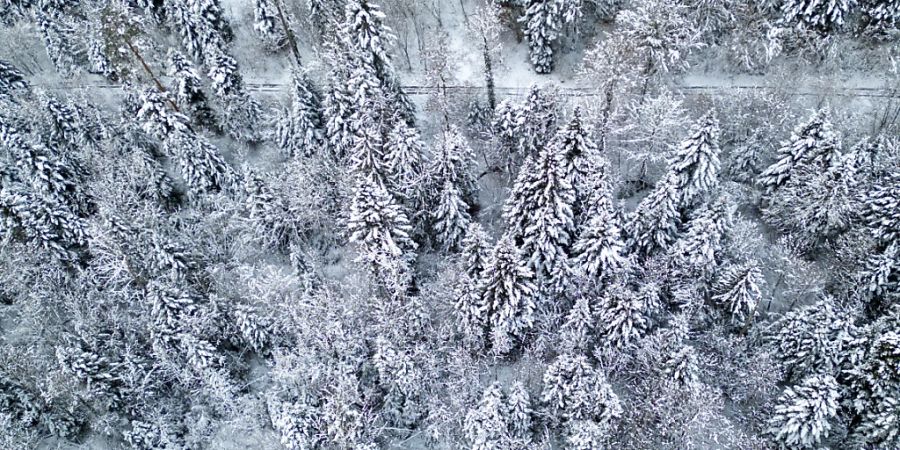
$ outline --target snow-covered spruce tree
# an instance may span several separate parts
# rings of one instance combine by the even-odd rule
[[[483,304],[480,289],[480,284],[479,280],[466,279],[461,286],[454,307],[457,319],[457,328],[462,335],[462,340],[470,350],[481,353],[487,346],[488,333],[490,328],[490,311],[487,305]]]
[[[327,40],[332,38],[343,20],[346,7],[347,0],[307,0],[307,4],[309,13],[308,18],[317,31],[320,40]]]
[[[752,263],[736,264],[726,269],[713,286],[713,301],[722,307],[727,313],[732,323],[738,325],[750,324],[762,297],[761,288],[766,281],[757,263]]]
[[[204,30],[207,25],[194,15],[190,3],[186,0],[175,0],[170,2],[166,2],[166,16],[177,31],[181,36],[181,42],[184,47],[193,58],[201,63],[205,62],[206,52],[207,47],[218,48],[224,46],[224,43],[218,34]]]
[[[35,17],[49,58],[54,65],[57,71],[64,77],[68,77],[72,75],[77,66],[75,52],[72,46],[72,36],[73,30],[69,29],[62,23],[62,19],[59,14],[55,14],[51,12],[38,12]]]
[[[505,236],[497,243],[487,261],[482,274],[480,286],[481,304],[487,310],[488,324],[493,352],[502,355],[510,351],[524,338],[526,333],[533,325],[536,306],[536,288],[533,282],[534,274],[528,267],[527,261],[509,236]]]
[[[472,218],[467,211],[468,207],[456,186],[447,180],[440,194],[436,209],[432,212],[433,228],[436,233],[436,238],[443,248],[450,251],[457,249],[466,232]]]
[[[284,47],[287,43],[287,37],[279,16],[279,12],[274,2],[281,0],[255,0],[254,7],[254,20],[253,27],[256,32],[257,36],[269,50],[276,51]]]
[[[321,277],[314,266],[310,262],[308,253],[299,244],[295,243],[290,247],[288,255],[291,267],[295,276],[299,278],[303,291],[307,293],[315,292],[321,285]]]
[[[215,30],[221,37],[225,43],[230,43],[233,39],[234,35],[230,25],[225,16],[220,0],[190,0],[188,3],[190,4],[196,17],[208,26],[210,30]]]
[[[814,172],[828,167],[838,157],[840,150],[840,135],[833,130],[833,126],[830,121],[828,109],[820,109],[809,120],[796,128],[788,142],[784,143],[777,153],[777,160],[760,174],[758,182],[769,195],[784,185],[799,171],[807,169]]]
[[[767,222],[794,234],[802,245],[807,248],[812,248],[820,242],[833,239],[849,229],[858,218],[858,187],[861,181],[854,163],[848,154],[837,158],[828,168],[814,170],[806,169],[796,174],[772,196],[768,198],[768,203],[763,211],[763,216]]]
[[[885,177],[878,179],[870,189],[864,194],[862,214],[873,237],[883,245],[900,240],[900,171],[889,172]]]
[[[563,23],[567,18],[561,14],[560,5],[570,2],[555,0],[527,0],[523,5],[526,13],[518,20],[523,24],[524,34],[529,44],[529,56],[536,73],[550,73],[554,65],[553,55],[554,55],[553,45],[559,36]]]
[[[4,431],[10,432],[9,426],[15,424],[26,429],[36,426],[41,418],[45,405],[31,389],[16,378],[9,369],[5,368],[0,374],[0,406],[5,416]]]
[[[451,125],[447,131],[443,134],[443,138],[435,152],[427,170],[429,183],[427,196],[435,198],[444,184],[449,181],[458,188],[467,204],[474,204],[477,187],[477,181],[473,173],[476,164],[474,152],[462,132],[455,125]]]
[[[28,89],[29,86],[25,79],[23,74],[11,64],[0,59],[0,100],[11,97],[14,90],[23,90]]]
[[[529,443],[531,441],[532,425],[533,421],[532,418],[533,412],[530,395],[524,383],[520,381],[515,381],[510,389],[507,397],[508,411],[507,421],[509,426],[509,433],[511,437],[519,442]]]
[[[464,418],[463,430],[472,450],[487,450],[503,448],[509,443],[509,427],[507,413],[507,407],[500,384],[495,382],[486,389],[477,405],[469,410]]]
[[[358,56],[375,69],[379,79],[384,81],[386,76],[393,70],[391,59],[387,49],[395,38],[391,29],[384,23],[385,15],[381,10],[380,6],[368,0],[348,0],[346,4],[344,21],[339,32],[345,45],[358,51]]]
[[[188,1],[197,25],[200,29],[200,34],[205,43],[217,45],[220,49],[224,48],[224,44],[230,43],[234,38],[234,34],[228,21],[225,17],[225,13],[219,0],[195,0],[193,1]]]
[[[628,265],[628,260],[626,254],[626,243],[623,237],[619,214],[616,210],[612,200],[612,195],[604,184],[594,192],[594,197],[587,210],[587,220],[580,228],[578,238],[572,247],[573,265],[577,274],[594,283],[602,283],[610,280],[623,272]]]
[[[676,187],[680,196],[680,204],[685,207],[697,201],[717,184],[720,165],[719,156],[719,124],[714,111],[710,111],[700,119],[692,128],[689,137],[683,141],[669,163],[669,170],[674,173]]]
[[[475,281],[481,277],[491,250],[488,237],[482,225],[473,220],[469,225],[467,230],[460,244],[460,256],[463,273]]]
[[[80,23],[79,26],[88,26],[92,28],[91,33],[98,33],[95,45],[102,47],[91,51],[88,58],[97,60],[90,65],[111,66],[103,70],[111,73],[106,76],[120,80],[135,81],[148,77],[161,88],[159,80],[150,65],[154,62],[150,59],[155,53],[155,44],[149,33],[148,24],[144,16],[139,15],[132,6],[123,2],[104,2],[102,9],[91,10],[85,13],[92,17],[88,23]]]
[[[138,95],[134,96],[134,112],[144,132],[164,142],[170,135],[191,129],[187,124],[187,117],[169,110],[169,106],[164,96],[154,89],[147,88],[140,91]]]
[[[70,261],[77,260],[79,251],[87,245],[87,226],[83,219],[72,213],[70,209],[57,201],[34,191],[23,184],[9,180],[8,176],[4,175],[0,187],[0,235],[20,236],[25,242],[33,244],[62,261]]]
[[[850,15],[852,8],[856,6],[858,0],[786,0],[781,7],[784,22],[795,23],[800,26],[806,26],[824,32],[832,31],[843,26],[846,18]]]
[[[74,151],[79,147],[88,146],[84,138],[86,132],[83,121],[83,110],[70,102],[66,104],[52,96],[39,92],[38,98],[44,113],[47,127],[42,132],[42,139],[47,146],[60,153],[59,158],[70,164],[73,164],[72,158],[67,156],[65,151],[61,152],[59,150],[70,150]],[[77,171],[84,172],[83,169]]]
[[[328,75],[328,84],[323,96],[322,107],[322,112],[326,142],[331,156],[339,161],[346,157],[353,131],[353,127],[350,118],[355,109],[353,94],[347,90],[350,64],[346,56],[333,46],[328,46],[323,57],[330,68]]]
[[[694,347],[689,345],[681,345],[679,348],[667,356],[663,364],[663,372],[667,377],[666,381],[670,383],[690,389],[696,387],[699,382],[699,369],[697,357],[697,353]]]
[[[551,140],[556,132],[558,118],[560,114],[557,96],[558,92],[554,86],[543,88],[534,83],[529,89],[529,93],[524,101],[516,111],[517,112],[515,133],[519,135],[519,151],[525,157],[535,155],[543,149]],[[577,153],[565,156],[573,161],[576,159]],[[568,147],[560,150],[572,150]]]
[[[184,283],[191,271],[196,267],[184,246],[177,242],[170,239],[166,236],[154,234],[147,256],[147,269],[150,277],[161,282],[164,278],[178,283]],[[114,230],[119,239],[125,237],[129,232],[124,230]],[[111,221],[110,227],[123,227],[122,224]]]
[[[379,127],[374,124],[374,117],[367,121],[372,125],[361,128],[354,134],[349,155],[349,167],[352,173],[358,176],[365,177],[387,187],[386,178],[387,172],[381,133]]]
[[[107,43],[104,38],[102,31],[98,26],[98,29],[91,29],[86,34],[86,54],[89,72],[101,75],[114,82],[119,81],[119,77],[110,58],[106,55]]]
[[[106,120],[108,116],[102,111],[98,105],[87,102],[81,97],[69,99],[66,104],[68,108],[73,111],[75,119],[74,133],[66,137],[70,146],[80,146],[92,148],[97,148],[107,141],[114,138],[112,134],[114,127],[109,126]],[[66,159],[71,161],[75,160],[74,156],[67,155]]]
[[[189,117],[199,126],[213,129],[217,126],[215,115],[209,105],[206,95],[203,91],[200,78],[192,63],[182,54],[176,50],[169,50],[169,65],[168,72],[172,79],[171,91],[175,102],[183,114]]]
[[[39,132],[45,144],[52,147],[64,147],[76,144],[81,130],[80,115],[79,113],[83,112],[79,107],[77,112],[76,107],[71,103],[67,104],[58,98],[40,91],[38,91],[37,96],[46,124],[46,129]]]
[[[862,9],[868,20],[868,25],[875,28],[878,31],[889,30],[900,26],[900,1],[896,0],[861,0]]]
[[[245,203],[250,223],[260,240],[277,249],[288,249],[293,237],[297,236],[300,232],[292,220],[292,213],[283,199],[275,195],[271,188],[260,178],[252,173],[245,173],[244,189],[246,193]]]
[[[564,24],[574,24],[583,18],[584,14],[583,10],[584,4],[583,0],[557,0],[557,8]],[[577,26],[574,30],[577,31]]]
[[[221,156],[217,148],[204,137],[193,132],[186,124],[187,119],[183,115],[169,111],[162,95],[150,88],[143,90],[140,96],[141,107],[137,114],[138,120],[142,121],[144,130],[162,140],[165,152],[175,158],[179,163],[182,175],[189,187],[200,192],[205,192],[233,188],[237,180],[237,173]]]
[[[5,149],[11,159],[10,163],[15,164],[16,170],[9,173],[13,180],[27,183],[36,194],[49,197],[53,202],[75,214],[86,215],[91,208],[91,200],[81,187],[84,177],[83,171],[77,163],[69,158],[56,147],[44,145],[38,142],[31,142],[26,135],[9,125],[5,117],[0,116],[0,149]]]
[[[502,150],[508,154],[499,156],[508,156],[520,151],[518,146],[520,125],[519,120],[521,113],[521,106],[508,99],[504,99],[498,105],[494,113],[491,125],[492,132],[497,139]]]
[[[162,23],[166,18],[166,9],[163,0],[135,0],[135,7],[145,12],[154,23]]]
[[[319,430],[323,428],[321,413],[318,408],[305,401],[288,401],[268,400],[267,405],[268,413],[274,429],[279,435],[279,440],[283,446],[289,450],[303,450],[315,448],[321,445],[324,438]]]
[[[601,297],[598,304],[596,333],[602,348],[616,351],[624,349],[642,336],[649,327],[649,307],[646,296],[624,285],[611,285]]]
[[[857,276],[862,283],[862,290],[871,298],[869,307],[877,307],[881,305],[890,305],[900,297],[900,241],[894,241],[882,251],[869,256],[865,262],[865,265]]]
[[[491,250],[487,234],[479,223],[472,220],[460,245],[459,259],[463,276],[456,292],[457,298],[454,305],[459,322],[459,329],[463,332],[466,341],[474,348],[483,347],[485,334],[489,326],[489,309],[482,302],[480,287],[481,278]]]
[[[150,314],[153,319],[151,334],[153,342],[153,351],[159,359],[168,359],[175,355],[193,371],[204,383],[214,383],[226,391],[231,389],[223,371],[225,361],[223,356],[209,338],[191,324],[198,320],[204,314],[199,303],[193,295],[176,288],[166,286],[153,282],[147,289],[147,295],[151,308]]]
[[[11,0],[9,1],[5,1],[0,7],[0,24],[7,26],[13,25],[16,21],[21,20],[32,6],[32,0]]]
[[[574,305],[568,313],[564,322],[560,330],[560,351],[565,353],[578,354],[588,354],[592,343],[594,323],[595,319],[591,304],[590,298],[586,295],[582,295],[576,301]]]
[[[223,357],[216,348],[213,343],[206,339],[190,333],[184,333],[179,336],[179,348],[187,358],[188,362],[195,372],[202,374],[203,373],[214,372],[222,368],[225,362]]]
[[[762,169],[760,168],[762,148],[757,145],[762,134],[760,133],[753,133],[753,137],[749,138],[739,146],[736,150],[731,152],[730,162],[725,169],[726,175],[732,180],[742,183],[750,183],[756,180]]]
[[[508,233],[520,243],[520,247],[539,280],[554,286],[565,280],[555,280],[551,278],[562,263],[566,263],[575,228],[573,205],[575,201],[575,191],[564,176],[564,156],[558,153],[559,149],[549,145],[543,149],[532,162],[520,171],[509,199],[504,208],[504,216],[508,224]]]
[[[228,44],[233,38],[233,32],[224,15],[219,0],[174,0],[166,2],[166,15],[182,38],[182,43],[192,57],[199,62],[209,65],[213,63],[212,58],[221,52],[225,52]]]
[[[844,155],[850,162],[849,164],[858,172],[866,177],[876,177],[885,167],[885,160],[891,158],[889,155],[894,152],[893,144],[885,135],[880,135],[873,138],[864,138],[851,148],[850,152]]]
[[[131,162],[127,165],[142,175],[133,180],[132,187],[136,192],[139,198],[149,200],[159,205],[164,205],[173,198],[173,182],[170,176],[166,171],[162,163],[157,157],[162,153],[157,143],[140,128],[140,122],[128,120],[118,134],[121,138],[122,148],[127,148],[132,150],[128,158]]]
[[[384,152],[389,183],[392,187],[392,191],[401,196],[408,206],[413,207],[420,201],[423,193],[421,185],[423,174],[424,145],[417,129],[403,121],[399,120],[394,122],[385,142]]]
[[[689,5],[690,9],[688,17],[692,24],[701,30],[704,40],[714,35],[713,40],[733,30],[735,24],[740,19],[749,25],[755,24],[753,12],[766,7],[773,2],[766,0],[758,7],[754,8],[755,5],[735,5],[715,0],[693,0]],[[744,63],[746,67],[752,67],[752,62],[748,61],[749,57],[748,52],[733,56],[732,60]],[[748,26],[745,33],[750,34],[757,29]],[[753,37],[757,38],[758,34]]]
[[[900,445],[900,412],[900,401],[895,397],[885,397],[881,402],[876,403],[871,409],[865,413],[850,439],[862,446],[875,446],[871,448],[893,448]]]
[[[414,106],[400,87],[400,81],[394,70],[390,56],[387,50],[393,43],[395,37],[392,30],[384,22],[385,16],[378,5],[369,0],[347,0],[344,21],[338,30],[338,34],[343,46],[356,58],[361,58],[361,63],[372,68],[389,102],[403,118],[410,124],[414,123]]]
[[[614,19],[617,12],[623,7],[623,0],[594,0],[590,3],[594,10],[595,15],[600,19],[604,21],[608,21]]]
[[[192,295],[182,290],[167,286],[163,283],[155,281],[149,284],[145,290],[150,309],[150,317],[153,323],[151,331],[153,340],[160,344],[169,345],[177,343],[180,335],[190,332],[185,322],[199,310],[197,299]]]
[[[259,105],[247,92],[236,61],[233,57],[223,52],[214,52],[208,63],[210,69],[208,73],[212,86],[223,106],[222,129],[236,140],[247,142],[256,142],[259,138],[259,133],[256,128],[261,114]]]
[[[187,118],[180,114],[169,110],[169,105],[165,100],[169,100],[156,90],[149,88],[142,89],[135,100],[136,115],[141,124],[141,128],[148,134],[162,141],[164,141],[173,134],[180,132],[190,131]]]
[[[594,368],[585,355],[570,355],[564,354],[559,356],[548,367],[543,377],[543,385],[541,400],[551,421],[556,423],[586,420],[593,421],[605,426],[608,426],[622,415],[622,407],[618,398],[607,381],[603,373]]]
[[[406,264],[414,260],[416,245],[410,237],[412,228],[404,211],[382,184],[368,177],[358,175],[350,207],[348,229],[351,241],[359,246],[359,261],[370,264],[379,269],[386,269],[390,263],[397,262]]]
[[[589,202],[595,194],[598,182],[602,183],[605,172],[599,157],[597,147],[591,136],[593,132],[584,120],[582,110],[576,106],[569,121],[556,134],[550,144],[559,147],[558,154],[562,155],[564,165],[563,170],[564,176],[575,191],[576,201],[574,208],[577,223],[581,224],[585,220],[584,213],[591,209]]]
[[[630,217],[626,228],[629,238],[628,243],[631,250],[640,258],[647,258],[659,250],[666,250],[675,240],[681,220],[679,212],[680,200],[675,177],[670,173],[658,182],[653,191],[641,201],[634,213]]]
[[[786,388],[779,400],[773,415],[769,420],[769,431],[780,445],[791,448],[803,448],[814,447],[829,435],[832,426],[831,421],[837,417],[840,398],[839,386],[832,375],[810,375],[802,380],[798,385]]]
[[[318,91],[304,71],[300,70],[295,70],[292,75],[291,104],[290,108],[282,114],[275,126],[276,141],[282,151],[289,157],[300,156],[309,157],[319,152],[324,142],[323,124],[321,114],[321,99]]]
[[[686,279],[693,279],[708,280],[721,260],[722,246],[728,232],[733,222],[734,212],[736,207],[727,194],[722,196],[696,212],[695,217],[688,222],[687,229],[672,246],[669,250],[676,274]]]
[[[900,391],[900,371],[897,367],[900,356],[900,333],[896,332],[900,310],[895,308],[875,322],[857,329],[850,346],[850,356],[846,359],[841,379],[846,383],[850,397],[846,402],[854,414],[850,435],[852,441],[862,446],[874,446],[880,448],[888,448],[900,443],[900,411],[897,396]]]
[[[777,349],[777,353],[788,374],[788,379],[799,379],[817,373],[831,373],[838,367],[847,335],[847,324],[834,309],[831,299],[823,299],[811,305],[788,312],[779,322],[779,328],[773,339]]]
[[[389,105],[386,101],[385,93],[377,78],[373,69],[370,65],[359,60],[347,60],[353,65],[349,67],[348,75],[345,88],[349,97],[349,111],[348,122],[352,131],[359,134],[364,128],[372,128],[374,124],[379,126],[378,120],[391,118]]]
[[[118,376],[115,362],[108,357],[100,354],[87,343],[74,336],[64,336],[56,348],[56,356],[57,362],[64,372],[83,386],[87,394],[96,398],[103,398],[104,403],[111,405],[118,403],[120,394],[114,385]]]

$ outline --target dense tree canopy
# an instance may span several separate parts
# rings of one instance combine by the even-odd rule
[[[900,8],[898,0],[460,0],[252,0],[0,0],[0,287],[0,449],[81,448],[166,449],[623,449],[900,449],[900,116],[897,102]]]

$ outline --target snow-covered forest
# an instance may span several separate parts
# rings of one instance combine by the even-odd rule
[[[474,449],[899,449],[900,445],[900,0],[0,0],[0,449]]]

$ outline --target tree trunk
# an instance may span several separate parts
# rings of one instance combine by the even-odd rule
[[[137,49],[127,38],[125,42],[129,49],[141,64],[145,72],[150,76],[160,93],[164,94],[168,93],[166,89],[159,79],[158,79]],[[167,101],[176,112],[181,112],[172,99],[165,95]]]
[[[295,63],[298,68],[301,66],[301,58],[293,31],[289,25],[283,10],[282,0],[273,0],[278,11],[280,20],[284,29],[291,50],[294,57]]]
[[[492,112],[496,109],[496,98],[494,78],[491,59],[489,51],[489,45],[485,36],[482,34],[483,46],[483,55],[485,67],[485,77],[488,101],[489,106]]]
[[[613,99],[613,94],[616,83],[614,81],[609,83],[605,91],[604,101],[605,103],[602,112],[601,127],[600,131],[601,135],[600,144],[600,152],[605,152],[607,145],[608,127],[609,120],[611,115],[611,111]]]

